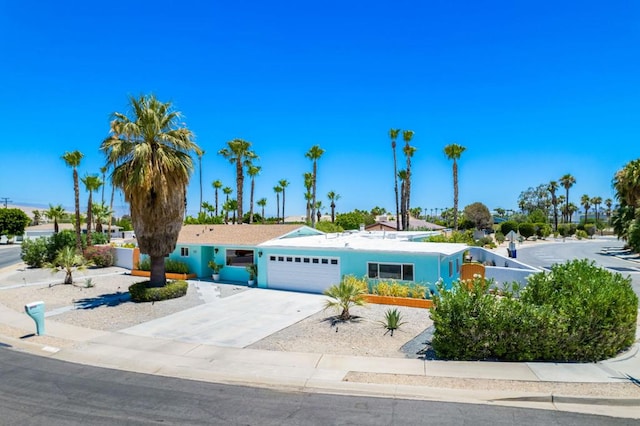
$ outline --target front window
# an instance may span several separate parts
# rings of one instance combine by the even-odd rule
[[[368,277],[374,279],[390,279],[412,281],[414,280],[414,269],[413,264],[392,264],[372,263],[368,263]]]
[[[226,249],[226,262],[227,266],[239,266],[244,267],[250,264],[254,263],[254,254],[253,250],[231,249]]]

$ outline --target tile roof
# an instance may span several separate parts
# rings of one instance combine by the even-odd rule
[[[237,245],[255,245],[280,237],[303,227],[305,225],[297,224],[276,224],[264,225],[260,224],[224,225],[184,225],[182,228],[178,237],[178,243],[183,244],[214,244]]]

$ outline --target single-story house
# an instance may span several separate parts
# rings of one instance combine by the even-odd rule
[[[48,237],[54,234],[54,223],[52,222],[26,227],[23,238],[28,239],[35,239],[43,236]],[[113,225],[111,227],[111,238],[131,238],[133,231],[122,231],[123,228]],[[68,230],[75,230],[75,223],[58,223],[59,231]],[[108,225],[102,224],[103,228],[102,232],[106,235],[109,231]],[[81,224],[81,232],[86,234],[86,224]],[[95,233],[95,222],[92,228]]]
[[[395,231],[397,228],[397,222],[393,216],[381,215],[376,218],[376,222],[365,227],[365,230],[375,231],[373,230],[384,231]],[[409,231],[416,230],[423,230],[442,231],[446,229],[446,227],[420,219],[419,219],[410,216],[408,229]]]
[[[458,279],[466,245],[460,244],[422,242],[429,232],[352,231],[327,234],[301,224],[259,225],[185,225],[180,232],[175,250],[169,258],[187,263],[190,271],[201,277],[211,276],[212,271],[208,266],[210,259],[225,265],[220,272],[220,281],[235,283],[246,283],[249,278],[245,266],[253,263],[258,266],[257,286],[261,287],[320,293],[332,285],[339,283],[344,275],[365,276],[372,280],[391,279],[428,285],[433,289],[440,280],[447,286]]]

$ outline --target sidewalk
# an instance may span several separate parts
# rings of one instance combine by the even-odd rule
[[[270,387],[286,390],[386,397],[508,405],[609,415],[619,417],[640,418],[640,394],[631,383],[632,378],[640,378],[640,351],[637,343],[628,351],[615,359],[589,364],[428,361],[413,359],[347,356],[307,353],[282,352],[248,349],[173,339],[162,331],[171,321],[193,321],[201,329],[216,329],[197,309],[190,309],[173,316],[165,317],[153,331],[145,330],[144,324],[136,327],[135,335],[129,330],[109,332],[79,327],[47,319],[45,335],[57,344],[47,345],[37,344],[25,339],[0,336],[0,345],[65,361],[135,372],[222,383]],[[32,334],[36,326],[27,315],[0,305],[0,323]],[[624,396],[611,396],[607,390],[621,386],[635,390]],[[234,309],[242,309],[242,305],[235,301]]]

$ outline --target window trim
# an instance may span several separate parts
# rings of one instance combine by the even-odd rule
[[[370,279],[377,279],[381,280],[388,279],[393,279],[401,281],[415,281],[415,263],[386,262],[367,262],[367,277]],[[400,266],[400,278],[394,278],[390,277],[380,278],[380,265],[393,266]],[[411,279],[406,279],[405,266],[412,267],[411,275]],[[376,264],[376,269],[377,273],[375,277],[372,277],[370,273],[371,272],[370,267]]]

